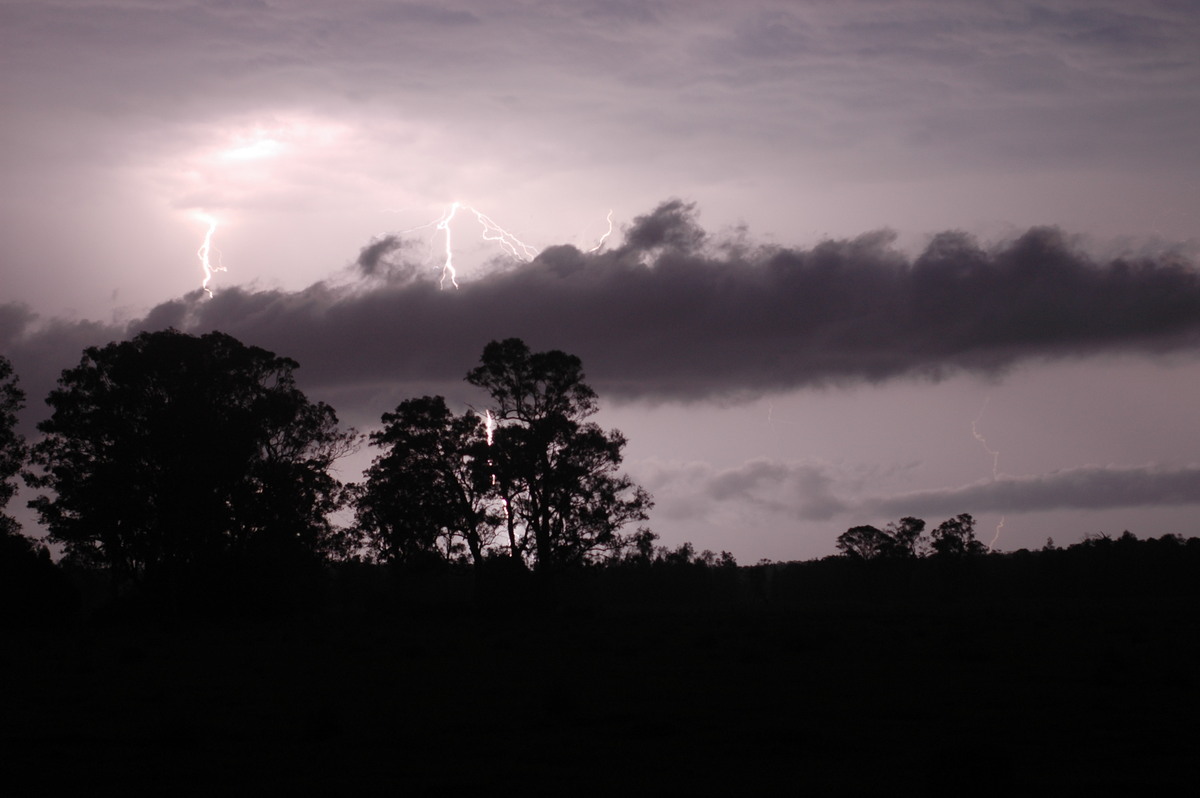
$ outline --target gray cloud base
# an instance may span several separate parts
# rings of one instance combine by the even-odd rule
[[[1040,474],[997,479],[960,486],[865,498],[853,498],[861,489],[860,480],[833,465],[755,460],[721,472],[704,463],[652,463],[643,467],[642,479],[651,488],[667,497],[664,508],[669,517],[688,519],[712,517],[722,505],[742,512],[747,508],[801,521],[827,521],[835,517],[893,519],[909,515],[939,520],[962,512],[1018,514],[1060,510],[1103,510],[1134,507],[1174,507],[1200,504],[1200,466],[1171,468],[1156,466],[1114,467],[1088,466]]]
[[[1092,466],[1022,477],[1007,477],[951,489],[924,491],[878,499],[864,503],[864,507],[885,515],[906,515],[910,514],[951,515],[969,507],[972,512],[989,512],[1014,513],[1064,509],[1093,510],[1145,506],[1170,506],[1200,504],[1200,467],[1173,468],[1143,467],[1121,468]]]
[[[887,231],[823,242],[809,249],[759,246],[744,237],[714,241],[697,225],[693,206],[673,199],[632,222],[619,248],[589,254],[570,246],[550,247],[529,263],[491,273],[456,290],[440,290],[436,279],[414,279],[412,265],[388,260],[404,251],[395,238],[362,250],[359,284],[337,287],[322,282],[297,292],[225,288],[209,301],[199,292],[159,305],[125,329],[89,322],[55,322],[36,330],[29,310],[10,304],[0,314],[6,349],[18,368],[65,367],[77,362],[80,348],[146,329],[219,330],[300,361],[305,385],[345,393],[385,385],[459,385],[487,341],[516,335],[536,349],[558,348],[581,356],[590,381],[605,398],[656,401],[729,400],[835,382],[879,381],[900,377],[941,378],[957,372],[996,373],[1024,359],[1066,357],[1116,351],[1141,353],[1194,352],[1200,340],[1200,273],[1186,257],[1170,252],[1097,261],[1080,251],[1056,228],[1034,228],[1009,243],[986,250],[962,232],[941,233],[914,259],[896,250]]]
[[[936,378],[958,371],[996,372],[1024,359],[1081,355],[1110,350],[1161,352],[1194,349],[1200,338],[1200,275],[1189,261],[1171,254],[1096,262],[1074,249],[1058,229],[1037,227],[1002,247],[986,251],[960,232],[939,234],[915,260],[896,251],[886,231],[822,243],[810,249],[759,247],[743,241],[711,242],[696,224],[691,206],[672,200],[632,223],[620,248],[590,255],[570,246],[549,247],[532,262],[443,292],[433,280],[394,282],[359,291],[317,285],[297,293],[226,290],[209,302],[176,302],[157,307],[144,322],[145,327],[175,326],[195,330],[220,329],[296,357],[318,382],[345,386],[359,383],[458,381],[487,341],[517,335],[536,348],[556,348],[578,354],[601,395],[624,399],[679,400],[727,399],[832,382],[875,381],[904,376]]]

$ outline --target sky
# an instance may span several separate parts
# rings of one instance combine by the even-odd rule
[[[462,378],[490,340],[511,337],[578,355],[603,407],[595,420],[627,434],[625,469],[656,498],[649,524],[667,544],[731,551],[741,562],[825,557],[846,528],[918,515],[933,525],[964,511],[976,516],[978,537],[1002,551],[1076,542],[1087,534],[1200,535],[1200,50],[1200,7],[1188,0],[1017,2],[686,0],[464,0],[460,2],[158,0],[0,2],[0,345],[30,396],[22,427],[32,439],[54,379],[89,347],[154,329],[220,330],[298,361],[301,387],[364,432],[405,397],[441,393],[459,410],[486,403]],[[341,467],[354,480],[374,453],[366,448]],[[211,230],[208,281],[198,252]]]

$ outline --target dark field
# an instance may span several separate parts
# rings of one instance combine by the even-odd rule
[[[363,614],[328,611],[281,621],[245,620],[234,623],[92,622],[65,630],[5,632],[0,653],[0,732],[5,780],[34,774],[44,792],[133,790],[163,794],[272,793],[804,794],[891,795],[948,789],[959,795],[1157,795],[1188,792],[1196,781],[1200,612],[1192,599],[1054,599],[1034,601],[817,601],[733,607],[563,608],[515,617],[495,608],[399,610]]]

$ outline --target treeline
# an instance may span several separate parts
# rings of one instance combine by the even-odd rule
[[[559,351],[533,352],[519,339],[491,342],[466,380],[486,392],[492,404],[482,413],[453,414],[439,395],[402,401],[369,440],[380,451],[360,484],[346,484],[335,478],[334,463],[365,443],[358,431],[342,428],[332,407],[307,398],[295,385],[296,362],[216,332],[197,337],[169,329],[85,350],[79,366],[65,370],[46,400],[53,413],[38,425],[41,437],[29,447],[16,432],[16,414],[25,400],[8,361],[0,359],[3,421],[0,510],[12,497],[18,472],[40,494],[30,502],[48,531],[48,542],[62,547],[64,568],[78,572],[103,572],[114,598],[133,594],[172,613],[220,611],[264,603],[273,607],[302,603],[315,594],[328,564],[358,561],[383,564],[395,572],[436,572],[468,564],[492,574],[533,574],[537,585],[548,585],[565,570],[620,558],[639,544],[623,528],[646,519],[653,500],[619,470],[626,439],[587,420],[597,409],[596,393],[584,382],[580,359]],[[10,563],[32,573],[32,561],[47,559],[6,514],[2,524]],[[336,525],[330,519],[349,508],[355,523]]]
[[[840,600],[888,603],[915,600],[1020,603],[1065,600],[1193,599],[1200,596],[1200,538],[1171,535],[1141,539],[1127,531],[1115,538],[1101,533],[1062,548],[1049,543],[1040,550],[1021,549],[1014,552],[978,552],[973,556],[937,556],[863,559],[841,554],[810,562],[764,563],[751,568],[749,594],[764,602],[783,605],[810,600]]]
[[[881,529],[870,525],[855,526],[838,536],[836,544],[842,555],[854,560],[909,559],[930,556],[945,558],[974,556],[986,553],[988,549],[974,534],[975,520],[969,513],[964,513],[940,523],[927,537],[924,533],[927,524],[922,518],[906,517]]]
[[[438,395],[402,401],[368,438],[341,426],[332,407],[306,397],[294,382],[295,362],[216,332],[197,337],[168,329],[85,350],[79,366],[65,370],[47,400],[52,414],[38,425],[41,437],[30,446],[16,433],[16,415],[26,400],[7,360],[0,358],[0,619],[39,622],[105,606],[178,617],[309,611],[331,606],[367,608],[411,604],[549,606],[558,603],[768,603],[810,598],[958,596],[999,590],[1026,594],[1129,592],[1187,593],[1196,581],[1197,541],[1092,538],[1067,549],[993,555],[975,538],[973,517],[962,513],[925,533],[925,521],[909,517],[883,528],[857,525],[836,538],[840,556],[820,561],[739,567],[730,553],[695,552],[689,543],[669,550],[644,526],[653,498],[620,470],[626,438],[587,420],[599,407],[578,358],[559,351],[533,352],[519,339],[490,342],[465,379],[488,395],[489,407],[455,414]],[[58,564],[4,512],[20,477],[39,493],[30,503],[64,555]],[[333,464],[368,441],[379,452],[359,484],[336,479]],[[354,522],[338,526],[330,518],[351,509]]]

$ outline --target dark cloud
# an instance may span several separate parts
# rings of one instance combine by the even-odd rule
[[[625,232],[625,250],[646,252],[666,248],[678,253],[689,253],[698,249],[705,239],[705,232],[694,223],[695,205],[674,199],[663,203],[652,213],[635,218],[632,224]]]
[[[1160,352],[1194,349],[1200,338],[1200,276],[1192,264],[1172,254],[1095,262],[1079,251],[1055,228],[1034,228],[1005,246],[988,250],[961,233],[942,233],[914,260],[895,250],[887,232],[824,242],[811,249],[701,246],[707,239],[689,206],[674,200],[632,223],[622,247],[592,255],[567,246],[549,248],[531,263],[442,292],[431,280],[354,292],[315,286],[297,293],[227,290],[190,308],[192,329],[222,329],[298,358],[321,382],[459,380],[488,340],[518,335],[537,348],[558,348],[581,355],[591,379],[604,394],[628,398],[687,400],[744,396],[826,383],[914,376],[937,378],[959,371],[996,372],[1024,359],[1084,355],[1104,351]]]
[[[1108,467],[1082,467],[1027,477],[1007,477],[957,488],[918,492],[869,501],[863,507],[887,515],[950,515],[962,512],[988,512],[1015,513],[1067,509],[1091,510],[1146,506],[1170,506],[1200,504],[1200,467],[1170,469],[1153,467],[1122,468]]]
[[[398,237],[392,236],[386,236],[375,240],[361,249],[355,264],[364,276],[375,276],[379,269],[381,260],[401,247],[401,243]]]
[[[361,250],[354,264],[361,275],[370,278],[380,278],[388,280],[410,280],[416,275],[416,266],[410,262],[402,260],[399,256],[405,245],[404,240],[395,235],[387,235],[373,240]]]
[[[886,231],[821,243],[810,249],[755,246],[748,241],[713,242],[698,225],[692,206],[673,200],[633,222],[621,246],[595,254],[564,246],[548,248],[532,262],[464,283],[460,290],[440,290],[435,280],[387,281],[337,288],[321,282],[299,292],[226,288],[207,300],[200,292],[158,306],[125,333],[171,326],[200,333],[218,329],[300,361],[305,384],[343,391],[386,385],[460,385],[488,340],[517,336],[536,349],[558,348],[581,356],[590,381],[607,398],[684,401],[738,398],[823,384],[911,377],[937,379],[959,372],[996,373],[1023,360],[1080,356],[1103,352],[1194,352],[1200,340],[1200,274],[1189,260],[1171,252],[1094,261],[1054,228],[1035,228],[1005,245],[986,249],[962,233],[942,233],[915,259],[898,252]],[[36,333],[16,335],[16,348],[36,345],[64,351],[113,336],[112,325],[54,323]],[[393,246],[388,238],[364,248],[359,267],[378,270]],[[9,312],[8,327],[30,325],[27,310]]]
[[[0,304],[0,352],[11,360],[21,388],[26,392],[26,411],[21,418],[21,431],[28,436],[33,432],[33,425],[44,416],[42,410],[44,398],[55,385],[62,370],[79,364],[84,348],[124,338],[126,334],[125,326],[89,321],[76,321],[56,319],[41,324],[38,316],[22,303]]]

